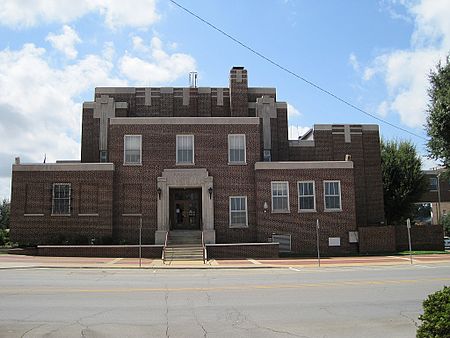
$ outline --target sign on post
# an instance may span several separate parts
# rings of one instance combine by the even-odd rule
[[[319,243],[320,245],[319,238],[319,232],[320,224],[319,226],[319,221],[317,218],[316,223],[316,229],[317,245],[317,250],[318,264],[319,268],[320,266],[320,248]]]
[[[413,264],[412,254],[411,241],[411,237],[410,233],[411,225],[409,217],[407,220],[407,224],[408,240],[409,244],[410,260],[411,264]]]

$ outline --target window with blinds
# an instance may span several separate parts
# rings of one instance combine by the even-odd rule
[[[125,135],[124,138],[124,164],[141,164],[142,150],[142,139],[141,135]]]
[[[244,134],[229,134],[228,137],[228,160],[230,164],[246,164],[246,140]]]
[[[179,164],[194,164],[194,136],[192,135],[177,135],[176,138],[176,163]]]

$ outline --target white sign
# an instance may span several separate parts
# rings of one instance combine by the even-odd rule
[[[340,246],[340,237],[329,237],[329,244],[330,248],[332,246]]]

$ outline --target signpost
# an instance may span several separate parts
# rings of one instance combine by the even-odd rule
[[[140,218],[139,233],[139,266],[141,269],[142,261],[142,217]]]
[[[316,229],[317,245],[317,251],[318,263],[319,268],[320,266],[320,256],[319,239],[319,221],[317,218],[316,223]]]
[[[407,221],[407,225],[408,239],[409,244],[410,260],[411,264],[413,264],[412,254],[411,241],[410,229],[411,227],[410,219],[408,217]]]

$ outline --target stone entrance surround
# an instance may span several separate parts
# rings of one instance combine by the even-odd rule
[[[202,208],[202,229],[205,243],[211,244],[215,244],[214,215],[214,192],[210,195],[208,190],[213,187],[213,177],[209,175],[207,169],[196,169],[190,168],[188,169],[164,169],[162,176],[157,178],[157,188],[161,189],[161,193],[157,201],[157,230],[155,233],[155,244],[164,244],[166,234],[170,229],[170,221],[169,212],[170,208],[169,193],[169,188],[202,188],[201,196]]]

